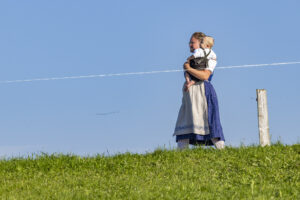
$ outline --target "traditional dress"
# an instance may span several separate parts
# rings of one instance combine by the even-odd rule
[[[214,138],[223,141],[225,141],[221,124],[220,120],[218,102],[216,93],[211,83],[210,83],[212,75],[208,81],[200,81],[191,86],[188,91],[183,90],[183,95],[181,108],[180,108],[176,124],[175,130],[173,135],[176,136],[176,143],[180,140],[188,140],[190,144],[198,144],[213,145],[212,139]],[[210,65],[206,68],[213,73],[214,69],[216,65],[216,61],[212,60]]]

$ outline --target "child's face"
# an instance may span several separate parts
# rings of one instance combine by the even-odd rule
[[[200,47],[200,41],[197,39],[193,37],[190,39],[189,48],[190,46],[190,52],[194,52],[195,49],[199,49]]]
[[[203,49],[208,48],[208,46],[205,39],[206,38],[202,39],[202,41],[200,43],[200,47]]]

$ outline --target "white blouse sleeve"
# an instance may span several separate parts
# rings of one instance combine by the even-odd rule
[[[200,57],[204,57],[204,53],[202,49],[196,49],[193,54],[194,57],[196,58]]]
[[[208,59],[208,68],[207,69],[211,71],[213,73],[214,70],[217,64],[217,61],[215,60],[210,59],[209,61]]]
[[[208,67],[207,69],[211,71],[213,73],[214,70],[217,64],[217,58],[215,53],[213,53],[215,52],[211,50],[211,52],[208,57],[209,61],[208,59]]]

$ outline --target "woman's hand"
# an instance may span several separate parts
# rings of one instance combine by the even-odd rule
[[[190,74],[191,75],[199,79],[205,81],[203,80],[208,80],[211,74],[211,71],[207,70],[199,70],[195,69],[190,66],[189,61],[186,61],[183,66],[184,70]]]

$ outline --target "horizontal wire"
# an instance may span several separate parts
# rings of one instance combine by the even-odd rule
[[[240,68],[244,68],[257,67],[272,66],[287,65],[296,64],[300,64],[300,62],[280,62],[282,63],[277,63],[261,64],[252,64],[242,65],[232,66],[216,67],[216,69],[225,69]]]
[[[185,70],[181,70],[177,69],[178,70],[166,70],[158,71],[138,72],[119,73],[107,74],[90,75],[74,76],[57,77],[45,78],[28,79],[18,80],[14,80],[0,81],[0,84],[7,83],[17,83],[24,82],[43,81],[60,80],[69,79],[73,79],[92,78],[108,77],[115,76],[120,76],[139,75],[148,74],[165,73],[178,72],[182,72]],[[217,70],[220,69],[224,69],[243,68],[257,67],[274,66],[287,65],[296,64],[300,64],[300,62],[282,62],[280,63],[258,64],[250,64],[244,65],[228,66],[218,67],[214,68]]]

